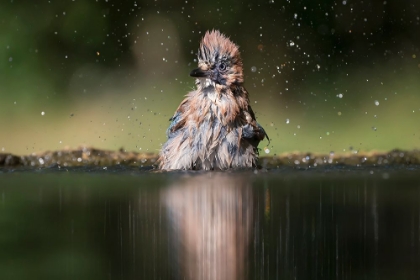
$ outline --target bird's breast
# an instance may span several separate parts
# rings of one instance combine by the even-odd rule
[[[210,121],[217,121],[227,127],[232,127],[241,122],[240,112],[242,111],[234,95],[229,90],[223,89],[210,85],[204,88],[202,87],[207,79],[201,79],[203,81],[193,97],[190,103],[192,105],[190,109],[191,114],[194,115],[194,119],[199,120],[200,124],[203,120]]]

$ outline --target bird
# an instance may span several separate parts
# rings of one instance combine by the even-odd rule
[[[190,76],[195,78],[196,89],[188,93],[170,119],[170,124],[167,130],[167,140],[162,146],[158,160],[160,170],[226,170],[232,168],[250,168],[257,167],[258,156],[259,152],[258,147],[259,142],[266,138],[270,140],[263,127],[257,123],[255,115],[250,105],[249,92],[244,88],[243,65],[238,46],[217,29],[206,32],[202,39],[197,53],[198,63],[198,68],[191,71]]]

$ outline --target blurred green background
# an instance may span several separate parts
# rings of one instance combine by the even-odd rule
[[[27,1],[7,0],[0,3],[0,129],[0,151],[20,154],[85,145],[115,150],[122,147],[128,151],[158,152],[166,137],[165,133],[169,119],[187,92],[193,88],[195,82],[188,74],[196,64],[196,52],[205,30],[219,29],[240,46],[245,68],[245,82],[258,120],[272,139],[269,145],[269,156],[289,151],[334,152],[385,150],[396,148],[411,149],[419,147],[420,95],[420,53],[420,5],[417,0],[391,1],[330,1],[281,1],[277,0],[255,1],[123,1],[104,0]],[[263,141],[261,148],[269,144]]]

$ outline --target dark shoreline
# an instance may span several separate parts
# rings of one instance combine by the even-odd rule
[[[49,151],[20,156],[7,153],[0,153],[0,167],[17,167],[21,166],[32,167],[46,167],[55,165],[68,167],[77,166],[113,166],[118,165],[143,167],[156,165],[158,155],[153,153],[147,153],[129,152],[122,149],[116,151],[96,149],[91,147],[83,147],[76,149],[69,149],[54,151]],[[286,153],[275,156],[260,156],[259,165],[264,168],[276,168],[281,166],[310,167],[343,165],[348,166],[376,166],[399,165],[420,165],[420,150],[414,150],[408,151],[395,149],[388,152],[359,152],[355,151],[347,154],[325,154],[294,152]]]

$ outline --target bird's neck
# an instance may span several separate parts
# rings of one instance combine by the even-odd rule
[[[235,96],[239,96],[248,100],[248,94],[242,84],[232,84],[230,87],[222,85],[216,83],[212,80],[208,78],[199,78],[196,82],[197,88],[199,92],[209,91],[214,90],[219,98],[221,97],[221,94],[228,93],[229,93]]]
[[[216,88],[216,83],[212,80],[208,78],[199,78],[198,81],[198,85],[201,89],[205,89],[209,87],[213,87]]]
[[[232,125],[238,121],[242,111],[247,110],[249,103],[248,94],[242,86],[235,85],[234,87],[228,87],[215,83],[211,80],[207,79],[199,79],[197,86],[197,90],[190,97],[190,109],[196,117],[197,123],[200,123],[210,118],[216,117],[223,125]]]

